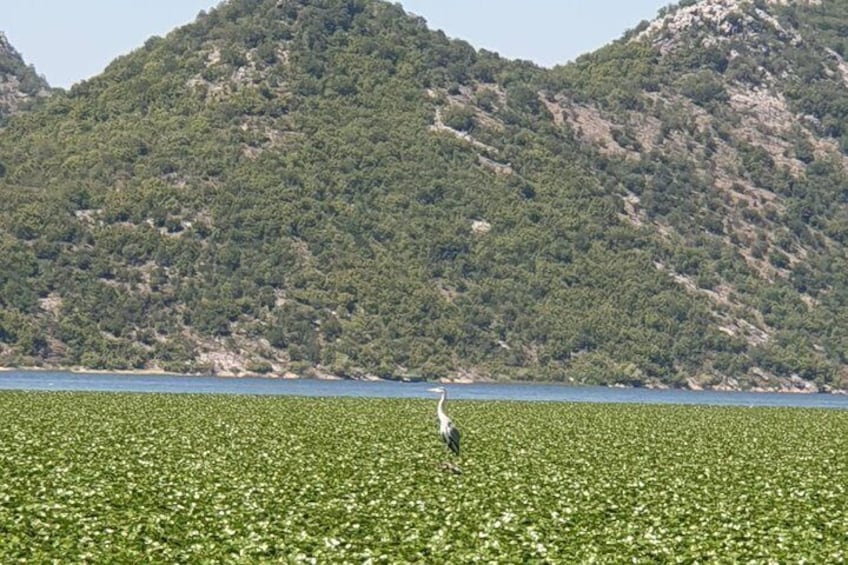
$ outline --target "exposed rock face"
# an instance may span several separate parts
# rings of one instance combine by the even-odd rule
[[[688,36],[684,32],[693,28],[699,28],[709,32],[709,43],[721,42],[729,37],[743,34],[754,35],[764,25],[770,27],[780,35],[794,43],[798,43],[802,40],[798,34],[784,29],[775,17],[760,9],[750,9],[747,2],[739,0],[708,0],[678,9],[654,21],[639,35],[639,39],[652,38],[664,53],[678,45],[675,41]],[[778,4],[786,3],[773,0],[769,3]]]
[[[47,95],[49,86],[44,78],[38,75],[33,67],[26,65],[22,57],[10,43],[4,34],[0,31],[0,120],[16,112],[35,97]]]

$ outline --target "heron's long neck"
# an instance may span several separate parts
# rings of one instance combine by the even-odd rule
[[[440,420],[444,420],[448,417],[444,411],[444,406],[446,399],[446,391],[442,391],[440,399],[437,406],[437,414]]]

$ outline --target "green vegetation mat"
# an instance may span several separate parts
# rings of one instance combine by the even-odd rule
[[[0,392],[0,562],[218,562],[222,561],[343,562],[546,562],[769,561],[844,561],[848,539],[848,412],[819,410],[454,401],[448,408],[463,433],[462,475],[444,471],[441,464],[452,459],[436,437],[435,401],[184,395]]]

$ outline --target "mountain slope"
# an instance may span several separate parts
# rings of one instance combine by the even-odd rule
[[[750,370],[762,378],[797,375],[820,380],[823,373],[842,380],[845,345],[838,333],[845,306],[844,245],[846,165],[843,129],[848,72],[837,44],[816,31],[839,20],[845,8],[836,2],[745,2],[734,0],[716,0],[683,6],[635,29],[614,45],[557,71],[568,86],[559,96],[556,110],[587,126],[578,134],[616,167],[607,184],[616,183],[630,222],[651,227],[676,248],[673,254],[658,261],[658,268],[667,270],[686,287],[711,299],[723,319],[722,330],[749,342]]]
[[[798,44],[795,35],[831,16],[831,4],[799,7],[712,1],[684,7],[573,65],[551,71],[503,59],[427,29],[423,21],[390,4],[368,0],[282,1],[241,0],[227,3],[191,24],[114,62],[102,75],[52,99],[40,110],[13,119],[0,142],[3,260],[0,353],[7,363],[193,371],[375,375],[391,378],[455,376],[558,379],[579,382],[687,386],[842,387],[843,362],[838,335],[843,308],[841,218],[842,148],[828,120],[830,106],[800,121],[815,88],[841,90],[839,59],[832,56],[819,86],[767,65],[799,62],[839,46]],[[743,17],[720,41],[725,15],[703,23],[687,14],[724,8]],[[752,69],[748,59],[765,46],[775,52]],[[775,125],[762,111],[796,122]]]
[[[15,112],[23,105],[34,98],[47,93],[49,86],[44,78],[39,76],[31,66],[27,66],[21,56],[8,41],[5,35],[0,31],[0,124],[7,117]]]

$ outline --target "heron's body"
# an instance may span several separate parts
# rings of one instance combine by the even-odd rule
[[[437,392],[441,394],[437,407],[437,414],[439,422],[439,433],[444,443],[454,454],[459,455],[460,451],[460,433],[459,431],[445,412],[444,407],[446,400],[446,390],[442,387],[432,389],[428,389],[432,392]]]

